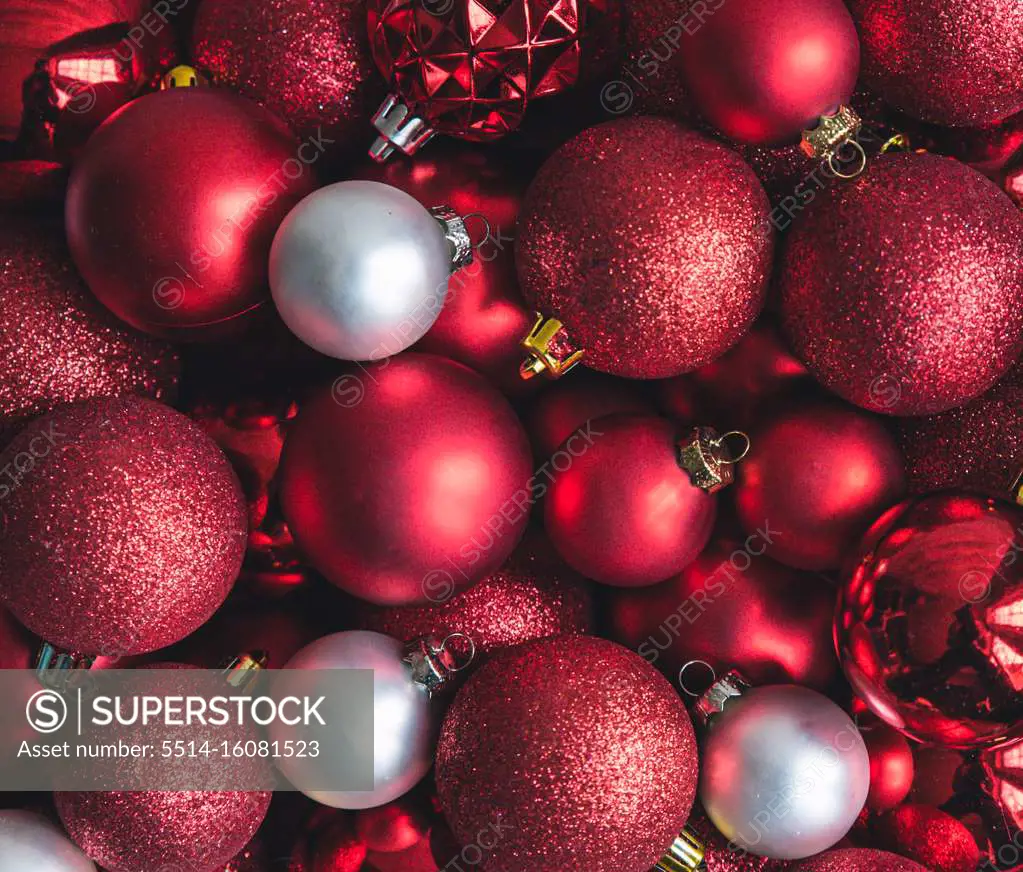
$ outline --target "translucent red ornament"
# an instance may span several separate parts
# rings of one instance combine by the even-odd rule
[[[859,697],[883,720],[910,737],[951,748],[982,748],[1006,744],[1023,734],[1023,664],[1019,640],[1023,617],[1023,568],[1018,555],[1023,546],[1023,509],[1010,503],[951,491],[911,499],[888,511],[873,526],[850,561],[836,618],[836,641],[845,673]]]
[[[480,142],[501,138],[519,125],[530,101],[562,92],[612,62],[619,24],[619,0],[514,0],[508,3],[491,0],[428,0],[422,4],[408,0],[370,0],[367,7],[371,47],[375,61],[393,91],[373,120],[382,135],[370,152],[376,159],[384,160],[397,148],[411,155],[437,132]]]

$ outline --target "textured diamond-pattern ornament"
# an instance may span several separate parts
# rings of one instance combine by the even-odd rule
[[[370,0],[367,8],[373,57],[397,96],[432,131],[478,141],[497,139],[517,127],[530,100],[562,91],[611,61],[618,19],[619,0]],[[428,133],[417,141],[412,151],[430,137]]]

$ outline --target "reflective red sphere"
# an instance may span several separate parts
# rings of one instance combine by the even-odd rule
[[[900,732],[883,722],[860,726],[860,731],[868,750],[870,761],[870,789],[867,800],[867,807],[874,812],[884,812],[896,806],[906,798],[913,785],[915,771],[913,754],[908,741]]]
[[[849,565],[836,618],[836,640],[844,670],[856,693],[884,721],[912,738],[952,748],[981,748],[1004,744],[1023,735],[1023,672],[1019,638],[1023,620],[1023,508],[1001,501],[949,491],[911,499],[885,513],[869,531]]]
[[[286,440],[280,468],[280,496],[284,515],[297,544],[317,570],[338,586],[373,603],[396,605],[446,601],[456,591],[495,571],[510,554],[524,531],[533,497],[530,486],[531,459],[525,434],[508,402],[480,376],[461,365],[439,357],[407,353],[380,363],[349,370],[303,405]]]

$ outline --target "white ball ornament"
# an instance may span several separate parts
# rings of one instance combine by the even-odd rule
[[[21,810],[0,811],[0,871],[5,872],[96,872],[96,866],[67,836],[60,828],[39,814]]]

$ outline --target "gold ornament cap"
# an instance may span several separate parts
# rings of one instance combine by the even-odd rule
[[[852,179],[860,175],[866,167],[867,155],[857,138],[862,128],[862,120],[852,108],[843,104],[834,113],[822,115],[814,128],[803,130],[800,146],[806,157],[824,159],[833,173],[839,178]],[[851,170],[844,170],[838,159],[838,153],[846,146],[850,146],[855,153],[855,161]]]
[[[476,652],[475,644],[469,636],[459,631],[448,635],[441,640],[433,636],[420,637],[409,642],[406,646],[403,660],[410,668],[412,681],[424,689],[430,695],[447,685],[455,674],[464,670],[474,661]],[[460,655],[453,648],[451,643],[459,639],[466,650]]]
[[[209,84],[208,80],[195,68],[189,65],[181,64],[170,69],[161,80],[161,90],[165,90],[179,88],[204,87]]]
[[[734,466],[748,454],[750,447],[749,437],[740,431],[730,431],[722,435],[710,427],[695,427],[688,436],[678,443],[678,463],[688,474],[693,485],[712,495],[734,481]],[[735,444],[735,449],[729,446],[729,442]]]
[[[693,872],[701,867],[705,853],[705,849],[703,845],[693,832],[687,828],[682,831],[662,858],[653,868],[650,872]]]
[[[255,651],[240,654],[231,659],[223,668],[222,673],[228,685],[239,690],[244,691],[248,689],[258,677],[261,672],[266,669],[268,662],[268,655],[262,651]]]
[[[574,346],[562,322],[554,318],[548,318],[537,311],[535,323],[527,335],[520,341],[520,347],[527,352],[527,357],[520,367],[520,375],[525,381],[540,375],[555,379],[560,378],[578,364],[584,355],[585,351]]]
[[[91,669],[96,659],[95,655],[64,651],[48,642],[43,642],[37,652],[35,662],[35,672],[37,679],[44,688],[61,691],[74,686],[79,680],[81,675]]]

